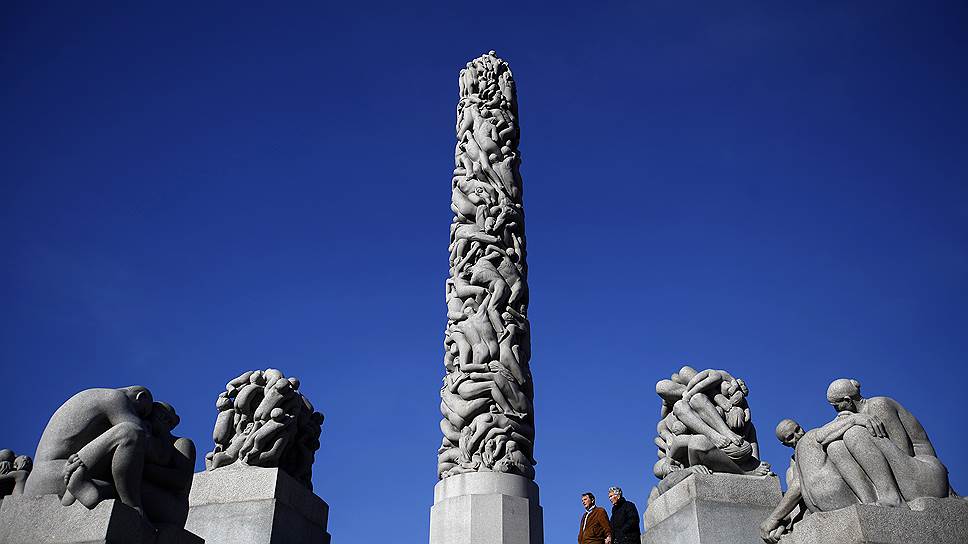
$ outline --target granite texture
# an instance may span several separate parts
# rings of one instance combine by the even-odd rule
[[[189,499],[190,507],[186,528],[203,537],[208,544],[281,544],[329,544],[330,536],[327,532],[328,505],[299,482],[280,469],[233,465],[216,471],[196,473]]]
[[[910,509],[895,508],[861,504],[830,512],[822,512],[811,514],[795,525],[793,532],[782,537],[780,544],[968,544],[968,502],[962,498],[921,498],[911,502]]]
[[[529,479],[514,474],[477,472],[452,476],[439,482],[435,487],[435,503],[431,510],[430,544],[543,544],[543,514],[539,502],[538,487]]]
[[[533,442],[535,438],[532,377],[530,370],[530,326],[528,318],[528,272],[520,164],[516,89],[509,65],[492,51],[467,63],[460,73],[452,186],[449,277],[444,284],[448,323],[444,332],[443,361],[446,372],[441,389],[442,440],[438,452],[438,474],[441,479],[468,472],[508,472],[534,480]]]
[[[781,498],[779,482],[775,476],[757,477],[726,474],[693,474],[650,502],[644,516],[645,531],[641,541],[645,544],[761,544],[758,530],[760,522],[771,512]]]
[[[0,506],[0,543],[7,544],[204,544],[204,539],[176,527],[164,527],[158,532],[145,523],[142,517],[133,509],[115,500],[104,500],[90,510],[77,503],[68,507],[63,506],[56,494],[38,497],[19,496],[7,497]]]

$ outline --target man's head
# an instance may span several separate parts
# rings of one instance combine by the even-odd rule
[[[582,494],[581,499],[583,506],[587,509],[595,505],[595,498],[594,494],[590,492],[585,492],[587,493]]]
[[[793,448],[804,434],[802,427],[795,421],[791,419],[784,419],[778,423],[775,429],[776,436],[779,441],[786,446]]]
[[[622,488],[615,486],[608,488],[608,497],[613,506],[622,498]]]
[[[830,384],[827,391],[827,399],[833,408],[839,412],[857,412],[859,408],[857,403],[862,399],[860,392],[860,383],[852,379],[837,379]]]
[[[144,419],[150,415],[153,405],[153,398],[149,390],[143,386],[130,386],[120,389],[132,403],[138,416]]]

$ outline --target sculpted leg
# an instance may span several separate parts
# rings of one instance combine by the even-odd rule
[[[846,444],[842,441],[837,441],[830,444],[827,448],[827,455],[847,485],[860,500],[860,502],[867,504],[874,504],[878,500],[874,487],[867,474],[857,461],[848,450]],[[822,464],[817,467],[818,472],[824,468]]]
[[[903,498],[909,500],[921,497],[943,497],[948,496],[950,487],[948,481],[947,470],[937,458],[932,456],[916,457],[909,456],[898,448],[894,442],[886,438],[872,438],[872,442],[882,453],[888,464]]]
[[[690,429],[707,437],[716,447],[725,447],[730,441],[723,435],[708,425],[694,410],[688,402],[679,399],[673,406],[673,412],[680,421]]]
[[[885,439],[875,439],[865,427],[856,426],[850,429],[844,434],[843,441],[851,455],[863,469],[873,484],[877,497],[876,504],[884,506],[901,506],[905,504],[891,467],[880,448],[875,444],[875,440],[889,440]]]
[[[68,492],[89,508],[93,508],[101,498],[99,490],[92,480],[94,471],[104,462],[110,463],[110,473],[119,499],[125,504],[141,511],[141,488],[146,439],[143,429],[135,424],[123,423],[113,427],[86,445],[68,460],[64,474]]]
[[[709,398],[702,394],[695,394],[689,400],[689,404],[704,421],[732,443],[738,446],[743,442],[743,438],[731,430],[723,419],[719,414],[715,406]]]

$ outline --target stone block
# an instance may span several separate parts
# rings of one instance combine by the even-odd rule
[[[811,514],[795,525],[793,532],[782,537],[781,544],[968,544],[968,501],[961,498],[936,499],[924,498],[910,502],[910,509],[881,507],[874,505],[860,504],[834,511]]]
[[[519,475],[493,472],[476,472],[451,476],[438,482],[435,488],[435,500],[431,512],[430,544],[543,544],[543,514],[539,502],[538,486],[532,481]]]
[[[774,476],[764,478],[727,474],[715,474],[705,475],[695,474],[688,477],[665,493],[649,503],[644,516],[645,532],[642,536],[641,544],[762,544],[759,534],[759,525],[773,510],[782,496],[778,479]]]
[[[232,465],[215,471],[195,473],[189,500],[190,507],[186,529],[203,537],[208,544],[280,544],[329,544],[331,536],[327,533],[328,505],[311,491],[280,469]]]
[[[0,543],[7,544],[204,544],[203,539],[186,531],[170,527],[157,531],[147,524],[135,510],[115,500],[103,501],[90,511],[78,502],[66,508],[55,494],[38,497],[14,496],[5,498],[0,507]]]

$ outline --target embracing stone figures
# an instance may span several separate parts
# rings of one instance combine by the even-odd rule
[[[759,448],[746,397],[750,391],[743,380],[734,377],[726,371],[709,369],[698,372],[690,366],[684,366],[670,378],[659,381],[656,386],[656,392],[662,400],[661,417],[657,427],[658,460],[652,469],[660,482],[651,493],[652,498],[660,495],[691,474],[725,473],[742,475],[765,476],[771,473],[769,464],[759,459]]]
[[[790,419],[783,420],[776,427],[777,439],[795,450],[787,476],[789,488],[782,501],[761,527],[761,536],[765,541],[775,543],[792,530],[796,542],[806,530],[800,530],[805,525],[810,525],[812,514],[839,511],[855,505],[878,505],[881,513],[904,510],[925,510],[923,499],[937,499],[957,496],[949,486],[947,470],[938,458],[925,430],[917,419],[897,401],[888,397],[862,398],[859,381],[839,378],[831,383],[827,391],[827,400],[837,413],[836,417],[823,427],[805,432],[798,423]],[[968,513],[960,499],[953,505],[962,507],[960,524],[968,524]],[[931,542],[948,542],[951,535],[940,535]],[[823,536],[811,535],[804,542],[819,540]],[[910,537],[903,537],[898,541],[910,541]]]
[[[533,388],[529,367],[530,351],[526,249],[519,168],[517,104],[514,81],[507,63],[491,52],[467,64],[460,74],[451,210],[455,213],[450,230],[450,276],[446,283],[447,323],[444,341],[444,365],[447,372],[441,390],[441,429],[444,436],[438,454],[438,474],[441,479],[460,473],[491,471],[515,474],[534,479],[533,443],[534,439]]]
[[[761,460],[756,432],[747,399],[750,390],[745,381],[724,370],[708,369],[700,371],[685,365],[670,377],[656,383],[656,391],[662,402],[655,443],[658,447],[658,459],[653,468],[654,475],[661,481],[652,490],[644,517],[645,533],[642,538],[643,544],[759,544],[758,526],[780,500],[780,486],[768,463]]]
[[[324,418],[299,391],[300,381],[294,377],[285,377],[281,370],[271,369],[248,371],[228,382],[216,401],[218,413],[213,433],[214,450],[206,455],[206,468],[212,470],[238,463],[250,466],[282,468],[290,476],[311,490],[312,464],[320,443],[321,425]]]

